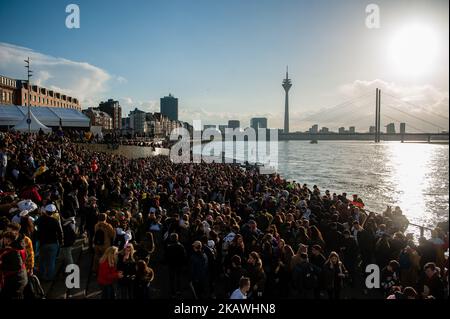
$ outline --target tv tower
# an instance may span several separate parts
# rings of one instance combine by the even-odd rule
[[[288,66],[286,69],[286,78],[283,80],[282,85],[285,91],[285,108],[284,127],[284,133],[289,133],[289,93],[288,95],[289,90],[292,86],[291,79],[289,79],[288,74]]]

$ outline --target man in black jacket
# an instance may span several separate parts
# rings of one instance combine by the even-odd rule
[[[340,250],[344,265],[348,271],[350,276],[351,285],[353,285],[355,278],[359,252],[359,248],[355,239],[351,234],[349,230],[345,230],[343,233],[344,237],[341,246]]]
[[[208,281],[209,276],[208,265],[208,258],[203,251],[203,244],[199,241],[195,241],[192,246],[193,248],[193,252],[190,259],[190,275],[191,283],[195,299],[201,299],[204,295]]]
[[[361,256],[362,262],[361,266],[363,273],[365,270],[367,265],[371,264],[373,261],[375,245],[375,238],[374,234],[370,231],[362,227],[356,220],[353,224],[353,228]]]
[[[439,268],[432,262],[430,262],[424,265],[425,276],[423,290],[423,295],[426,297],[432,296],[436,299],[445,299],[445,287],[442,279],[439,272]]]
[[[168,268],[169,272],[170,288],[170,293],[172,297],[181,295],[181,280],[182,270],[186,262],[186,251],[183,245],[179,241],[177,232],[170,234],[169,242],[166,247],[165,255]]]
[[[310,263],[314,266],[317,271],[318,280],[318,284],[314,287],[314,298],[316,299],[320,299],[320,291],[323,287],[322,286],[323,280],[321,271],[326,261],[325,257],[322,253],[322,249],[320,245],[313,245],[311,250]]]
[[[40,248],[39,263],[41,279],[45,281],[50,281],[54,279],[55,273],[55,267],[58,250],[60,245],[63,245],[63,234],[60,222],[51,216],[52,214],[56,212],[56,205],[50,204],[45,207],[45,212],[37,221],[38,233],[38,237]]]

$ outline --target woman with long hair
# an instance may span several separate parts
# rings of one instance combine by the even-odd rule
[[[123,273],[117,270],[118,254],[118,247],[112,246],[107,248],[102,256],[99,261],[98,273],[98,277],[97,279],[98,283],[102,289],[102,299],[115,299],[115,290],[114,285],[118,279],[123,278]]]
[[[245,257],[245,246],[243,238],[244,237],[240,234],[236,234],[229,246],[227,256],[226,254],[225,262],[225,266],[228,270],[231,266],[231,260],[234,255],[235,255],[239,256],[243,261]]]
[[[133,299],[133,282],[135,278],[136,272],[136,264],[134,256],[135,254],[134,246],[130,243],[125,245],[123,250],[119,253],[117,265],[117,270],[123,272],[123,278],[118,279],[118,283],[119,299]]]
[[[263,268],[263,264],[261,259],[258,253],[253,251],[249,254],[248,263],[248,273],[252,287],[251,288],[251,293],[253,298],[256,299],[263,297],[266,281],[266,275]]]
[[[319,245],[323,250],[325,247],[325,242],[321,233],[317,226],[313,225],[309,227],[310,231],[310,246],[317,245]]]
[[[153,253],[155,252],[155,244],[153,234],[152,232],[146,232],[145,235],[144,239],[140,242],[137,248],[136,254],[139,260],[140,259],[145,260],[145,261],[148,265],[150,261]]]
[[[154,278],[154,272],[152,268],[148,267],[147,263],[143,260],[139,260],[136,265],[136,278],[134,282],[134,299],[141,300],[151,299],[151,283]]]
[[[289,284],[291,280],[291,271],[290,269],[292,258],[294,255],[294,251],[290,245],[283,245],[282,249],[281,258],[278,263],[278,264],[274,271],[277,276],[279,280],[277,287],[279,297],[287,298],[289,293]]]
[[[326,287],[328,294],[330,299],[340,299],[340,293],[343,286],[343,279],[347,276],[347,271],[344,265],[340,260],[339,256],[336,252],[332,251],[330,254],[328,259],[323,266],[325,287]]]
[[[298,231],[297,237],[297,241],[299,244],[308,245],[310,241],[310,239],[307,233],[307,229],[305,227],[301,226],[298,229],[299,233]]]

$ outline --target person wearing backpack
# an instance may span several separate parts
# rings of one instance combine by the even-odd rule
[[[2,234],[0,254],[0,299],[23,299],[23,293],[28,281],[25,265],[25,250],[23,246],[20,250],[15,246],[16,236],[12,231],[7,231]]]
[[[98,216],[98,222],[95,226],[94,233],[94,254],[93,271],[97,272],[99,261],[107,249],[112,246],[112,243],[115,237],[115,233],[114,229],[107,221],[107,215],[103,213]]]

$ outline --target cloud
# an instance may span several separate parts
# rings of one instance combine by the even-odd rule
[[[24,61],[28,56],[31,61],[31,68],[33,71],[32,83],[65,93],[79,99],[83,108],[90,106],[95,106],[102,98],[109,88],[109,84],[116,82],[121,83],[126,82],[126,79],[120,76],[112,76],[106,71],[100,68],[85,62],[79,62],[44,54],[31,49],[10,44],[0,42],[0,67],[1,73],[12,78],[25,79]]]
[[[128,80],[125,78],[121,76],[115,76],[115,80],[120,84],[128,83]]]
[[[120,104],[122,108],[122,116],[124,117],[128,116],[129,112],[134,109],[137,108],[143,111],[148,112],[160,112],[159,101],[151,100],[144,101],[140,100],[135,100],[131,97],[122,97],[118,99]]]

